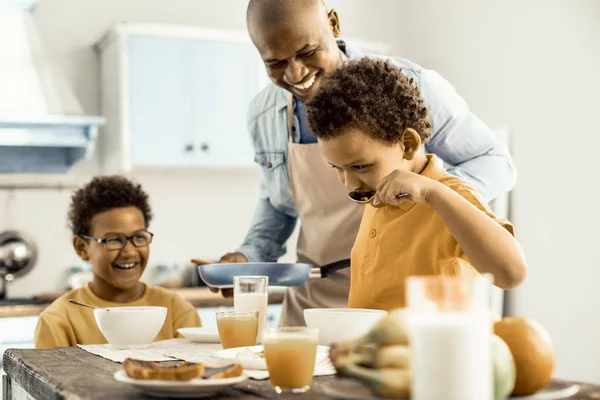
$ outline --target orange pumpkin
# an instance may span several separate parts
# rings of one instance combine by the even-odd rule
[[[512,395],[517,396],[530,395],[540,390],[549,384],[555,369],[556,359],[554,350],[549,333],[538,323],[523,317],[508,317],[494,323],[494,333],[505,341],[512,353],[516,368],[516,380]]]

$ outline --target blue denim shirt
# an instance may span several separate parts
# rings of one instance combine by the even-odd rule
[[[470,109],[451,84],[435,71],[426,69],[406,59],[392,58],[408,77],[412,77],[420,88],[421,94],[429,110],[433,126],[432,136],[425,146],[426,152],[435,154],[447,164],[448,172],[464,180],[479,190],[487,202],[511,190],[516,182],[516,168],[507,148],[495,135]],[[255,151],[255,160],[261,168],[260,195],[251,226],[243,244],[237,251],[242,253],[251,261],[275,261],[287,252],[285,244],[295,228],[297,216],[293,201],[287,164],[288,158],[288,133],[286,113],[289,92],[271,84],[254,98],[248,109],[247,123]],[[343,41],[338,41],[339,46],[350,59],[366,56]],[[294,117],[293,142],[299,142],[300,131],[298,117]]]

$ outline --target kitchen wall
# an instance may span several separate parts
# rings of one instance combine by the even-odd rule
[[[137,173],[133,176],[141,182],[149,193],[155,215],[150,229],[155,233],[150,265],[161,263],[187,263],[191,257],[217,258],[228,251],[234,250],[242,241],[253,213],[258,191],[258,172],[256,168],[230,170],[184,170]],[[132,21],[192,25],[214,28],[245,30],[245,14],[247,0],[47,0],[41,0],[34,14],[34,22],[45,47],[50,62],[72,86],[86,113],[96,115],[100,112],[98,59],[92,47],[115,22]],[[39,247],[40,257],[34,270],[10,284],[9,297],[28,296],[35,293],[61,289],[65,283],[64,272],[69,266],[80,262],[73,252],[69,232],[66,226],[66,215],[71,188],[62,190],[0,190],[0,231],[10,228],[19,229],[32,236]],[[338,0],[327,3],[337,9],[342,19],[342,28],[348,36],[368,40],[386,40],[390,28],[380,25],[373,10],[362,0]],[[58,177],[62,183],[76,184],[86,180],[98,170],[96,159],[77,166],[65,177]],[[294,260],[295,241],[291,240],[286,260]],[[394,1],[382,2],[382,13],[393,8]],[[39,177],[32,177],[32,182],[40,181]],[[9,178],[0,176],[0,183]]]
[[[528,281],[511,296],[513,314],[531,316],[548,328],[557,348],[558,360],[557,376],[600,382],[600,357],[596,357],[600,334],[599,291],[600,271],[597,253],[598,227],[600,223],[598,165],[595,157],[600,143],[600,130],[597,123],[600,104],[600,2],[593,0],[509,0],[501,1],[457,0],[447,1],[421,0],[398,2],[396,15],[400,21],[391,37],[394,41],[391,51],[437,70],[454,84],[475,111],[490,125],[505,124],[512,128],[514,153],[519,173],[518,185],[514,192],[512,216],[519,239],[527,255],[530,271]]]

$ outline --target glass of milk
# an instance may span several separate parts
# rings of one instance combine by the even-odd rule
[[[261,342],[262,334],[266,321],[268,298],[268,276],[234,276],[234,309],[236,313],[245,312],[253,312],[258,311],[259,313],[257,342]]]
[[[445,277],[439,276],[415,276],[407,279],[407,302],[410,330],[410,340],[413,357],[412,400],[493,400],[493,375],[491,357],[492,318],[490,309],[492,288],[492,276],[487,274],[476,278]]]

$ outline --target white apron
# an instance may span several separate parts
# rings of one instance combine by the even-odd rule
[[[293,101],[290,95],[287,110],[289,135],[288,156],[288,166],[294,204],[301,224],[297,246],[297,257],[299,262],[312,264],[317,267],[337,261],[349,258],[359,228],[364,206],[352,202],[348,197],[348,190],[341,184],[334,169],[330,166],[322,155],[317,144],[297,144],[292,141],[293,111]],[[289,288],[286,292],[280,326],[300,326],[305,325],[303,310],[307,308],[347,308],[350,285],[350,267],[333,273],[325,278],[313,278],[298,286]]]

